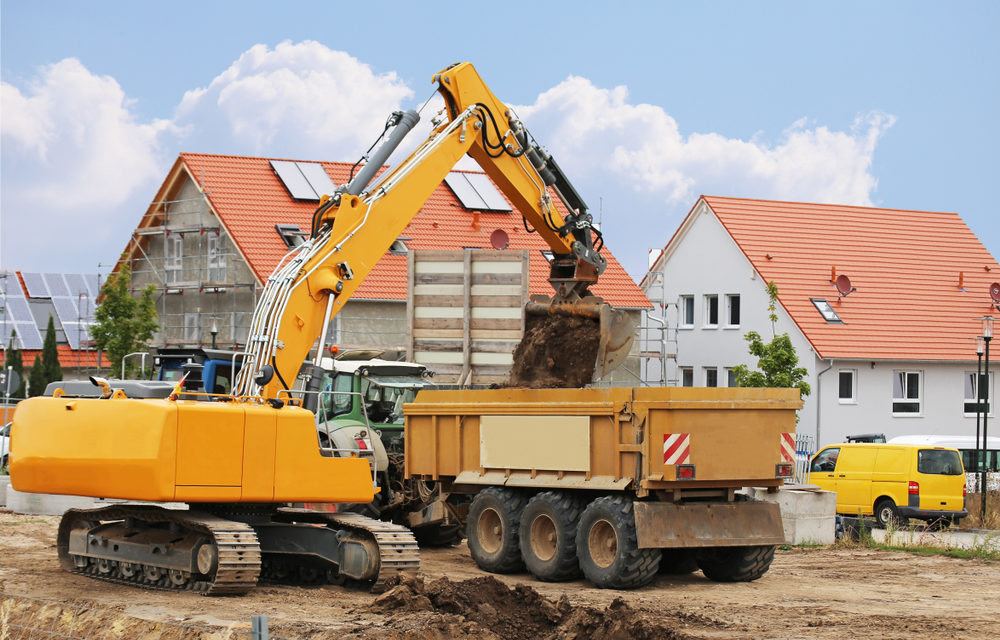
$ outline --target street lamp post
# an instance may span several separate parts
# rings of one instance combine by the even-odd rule
[[[977,365],[977,369],[975,381],[975,391],[974,396],[976,404],[976,429],[975,452],[973,458],[973,476],[978,479],[980,468],[980,439],[981,417],[983,410],[982,362],[984,350],[984,340],[981,336],[976,338]]]
[[[981,522],[985,522],[986,514],[986,498],[987,494],[986,471],[988,464],[987,453],[988,431],[987,424],[988,420],[990,392],[989,383],[989,347],[993,332],[994,318],[990,316],[984,316],[982,320],[982,336],[985,343],[984,367],[986,372],[984,378],[980,382],[985,388],[984,396],[983,427],[983,469],[981,473]]]

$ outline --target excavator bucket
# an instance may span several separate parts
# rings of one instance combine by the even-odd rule
[[[514,354],[514,364],[511,371],[510,384],[535,388],[556,387],[581,387],[602,378],[622,364],[628,355],[634,338],[634,325],[624,311],[615,309],[598,297],[588,297],[571,302],[554,301],[546,296],[533,296],[525,308],[525,334]]]

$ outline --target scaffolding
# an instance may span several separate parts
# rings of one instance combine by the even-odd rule
[[[237,349],[245,344],[252,314],[260,289],[252,272],[235,248],[201,190],[193,186],[196,194],[152,203],[131,236],[126,252],[132,272],[130,290],[136,294],[152,284],[158,317],[159,330],[150,345],[160,347],[212,347]]]
[[[641,375],[644,382],[668,386],[678,386],[678,340],[679,308],[676,300],[666,301],[666,285],[664,272],[649,272],[651,285],[646,292],[648,298],[655,308],[644,315],[640,330],[640,351]]]

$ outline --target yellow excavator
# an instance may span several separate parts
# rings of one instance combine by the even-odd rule
[[[587,292],[605,267],[600,237],[582,200],[552,158],[535,143],[511,109],[495,97],[469,62],[450,66],[432,78],[446,103],[429,137],[397,167],[376,177],[384,162],[420,118],[415,111],[393,114],[385,141],[352,180],[324,198],[313,216],[310,238],[287,255],[269,279],[254,312],[244,360],[231,395],[195,395],[157,382],[93,380],[84,392],[71,386],[20,403],[14,421],[10,469],[14,488],[19,491],[90,496],[127,501],[102,508],[66,512],[58,531],[58,552],[64,569],[101,579],[151,588],[189,590],[205,594],[243,594],[260,579],[345,582],[377,587],[398,571],[418,568],[420,552],[410,529],[351,513],[322,513],[284,506],[304,502],[368,503],[378,487],[373,464],[354,450],[337,450],[319,444],[313,415],[289,388],[317,340],[315,366],[319,367],[329,323],[460,158],[471,154],[552,249],[552,298],[536,299],[526,309],[529,328],[558,326],[560,317],[590,317],[600,330],[592,345],[595,379],[618,366],[628,353],[634,331],[626,316]],[[544,353],[544,340],[534,341],[543,352],[534,362],[557,364],[569,353]],[[562,215],[554,199],[560,198],[568,214]]]

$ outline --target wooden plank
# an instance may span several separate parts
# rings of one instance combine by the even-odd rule
[[[503,353],[512,354],[517,346],[518,342],[514,341],[500,341],[476,340],[472,342],[471,348],[474,352],[481,353]]]
[[[468,296],[470,300],[466,300],[467,292],[459,295],[420,295],[412,296],[413,304],[418,307],[461,307],[467,309],[474,307],[521,307],[521,299],[520,295],[502,295]]]
[[[488,284],[511,285],[520,285],[522,281],[522,274],[494,274],[483,273],[472,275],[472,284],[477,285]],[[413,275],[415,284],[464,284],[463,274],[417,273]]]
[[[463,336],[463,331],[460,329],[413,329],[413,340],[424,338],[429,339],[441,339],[446,338],[461,339]],[[498,336],[477,336],[473,333],[473,337],[499,337],[497,338],[509,337],[504,335]]]
[[[520,341],[523,335],[522,331],[514,329],[510,330],[492,329],[475,329],[471,331],[471,336],[472,340],[483,339],[512,340],[516,341]],[[448,335],[443,335],[440,337],[453,337]]]
[[[471,267],[472,261],[472,251],[466,249],[463,253],[464,268],[463,297],[463,356],[463,370],[459,380],[460,384],[464,384],[469,377],[471,364],[470,357],[470,336],[472,311],[471,313],[472,304],[471,289],[472,285],[471,280],[472,271]]]
[[[417,339],[414,342],[415,351],[423,351],[446,352],[463,353],[463,343],[460,339],[454,340],[439,340]]]
[[[472,251],[473,256],[471,261],[476,262],[488,261],[493,262],[516,262],[521,261],[521,252],[502,250],[497,251],[481,250]]]
[[[437,329],[456,329],[461,330],[463,322],[461,318],[414,318],[413,324],[415,329],[426,329],[430,330]]]
[[[414,352],[414,311],[413,294],[407,295],[407,308],[406,312],[407,328],[407,347],[406,358],[412,360],[412,355]],[[413,292],[415,286],[414,282],[415,264],[415,252],[409,252],[407,258],[407,292]]]
[[[473,318],[471,326],[473,330],[491,330],[495,329],[506,330],[516,330],[523,333],[522,324],[522,319],[504,318]]]

